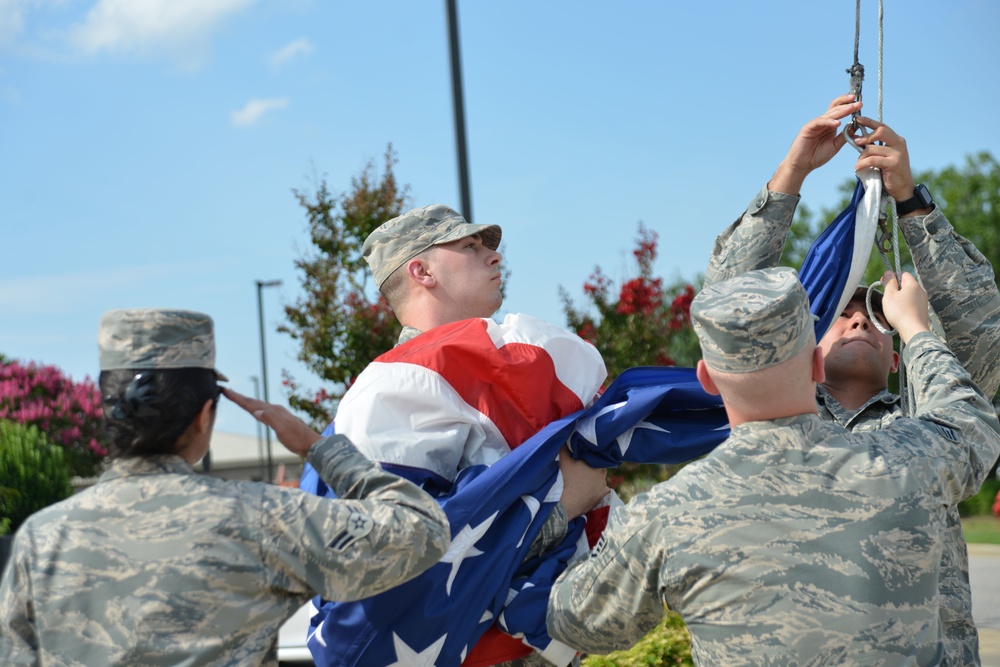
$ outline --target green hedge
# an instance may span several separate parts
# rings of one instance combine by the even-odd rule
[[[987,515],[992,514],[992,507],[1000,487],[1000,479],[994,476],[987,479],[983,484],[978,493],[959,504],[959,514],[964,517],[968,516]]]
[[[583,667],[650,667],[663,665],[672,666],[693,666],[690,650],[690,639],[689,634],[679,614],[667,611],[662,622],[631,649],[612,653],[605,656],[589,655],[582,660]]]
[[[73,491],[63,449],[50,443],[44,434],[35,427],[7,421],[0,421],[0,534],[13,533],[28,516],[41,509],[70,496]]]

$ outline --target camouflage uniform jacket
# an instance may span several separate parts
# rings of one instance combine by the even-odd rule
[[[97,665],[276,665],[276,642],[279,626],[317,592],[329,598],[351,600],[373,595],[410,579],[438,561],[448,548],[448,522],[438,504],[414,485],[384,471],[360,455],[346,438],[336,435],[314,444],[307,458],[342,499],[329,500],[270,484],[228,481],[198,474],[179,456],[119,459],[92,488],[31,516],[18,532],[0,591],[0,664]]]
[[[853,433],[814,414],[739,425],[719,448],[613,514],[602,544],[560,578],[549,600],[549,633],[580,649],[601,653],[633,644],[661,620],[664,602],[683,616],[692,637],[692,654],[697,665],[947,664],[938,612],[938,570],[946,524],[945,508],[976,492],[1000,448],[1000,426],[991,406],[941,341],[931,333],[915,335],[903,355],[923,384],[917,388],[919,419],[900,419],[875,433]]]
[[[939,208],[935,208],[929,215],[901,217],[899,225],[911,253],[918,278],[928,293],[933,330],[941,336],[987,397],[993,398],[1000,386],[1000,295],[997,290],[992,266],[973,244],[956,232]],[[769,191],[765,186],[751,202],[745,212],[716,239],[706,275],[706,285],[755,269],[777,265],[799,197]],[[979,666],[978,634],[973,619],[967,548],[957,508],[949,509],[948,539],[944,547],[941,571],[941,614],[946,636],[946,645],[954,665]],[[906,413],[900,397],[887,391],[879,392],[857,411],[846,410],[822,387],[818,387],[817,397],[821,417],[833,420],[852,431],[871,431],[885,427]],[[920,377],[910,377],[912,383],[920,382]]]

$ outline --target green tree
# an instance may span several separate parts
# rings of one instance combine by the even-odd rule
[[[92,477],[100,474],[108,452],[101,442],[103,436],[101,422],[101,401],[99,389],[88,377],[77,383],[55,366],[33,363],[24,363],[5,359],[0,361],[0,419],[36,426],[55,444],[64,448],[71,474],[83,477]]]
[[[361,251],[364,240],[377,226],[401,212],[407,200],[408,187],[399,187],[393,172],[397,159],[390,143],[385,153],[384,172],[379,177],[371,161],[353,180],[350,192],[339,196],[332,193],[324,177],[315,183],[312,192],[293,190],[298,203],[305,209],[311,244],[310,250],[295,262],[305,296],[284,308],[287,322],[278,328],[300,343],[298,357],[326,386],[317,390],[305,389],[288,371],[282,371],[290,405],[308,416],[315,428],[323,429],[331,422],[339,399],[360,373],[374,358],[393,346],[400,328],[392,312],[373,284]]]
[[[939,171],[930,170],[914,174],[915,182],[927,185],[935,200],[959,232],[969,240],[996,266],[1000,258],[1000,164],[988,151],[966,156],[963,167],[949,166]],[[810,243],[848,205],[855,186],[855,179],[848,179],[840,186],[841,200],[832,207],[821,209],[818,214],[801,204],[780,261],[782,265],[800,268]],[[864,277],[869,283],[879,279],[885,270],[885,262],[874,248]],[[900,234],[900,264],[905,271],[913,271],[912,259]],[[891,266],[895,267],[895,257],[888,253],[887,258]]]

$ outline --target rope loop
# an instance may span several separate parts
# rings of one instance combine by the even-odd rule
[[[875,290],[876,286],[882,286],[881,280],[871,283],[866,293],[866,305],[868,317],[877,330],[886,335],[893,336],[897,333],[895,329],[888,329],[881,324],[875,315],[872,306],[872,292]]]

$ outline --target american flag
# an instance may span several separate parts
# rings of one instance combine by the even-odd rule
[[[815,329],[818,341],[844,309],[863,278],[871,252],[879,218],[882,184],[879,172],[872,168],[859,173],[850,203],[817,238],[810,247],[799,272],[799,278],[810,297],[811,312],[818,317]]]
[[[603,380],[603,366],[578,360],[587,354],[561,330],[523,316],[508,316],[502,325],[488,320],[469,320],[435,328],[380,357],[365,371],[345,398],[360,417],[352,427],[364,437],[382,438],[376,451],[391,451],[383,467],[415,482],[437,498],[450,519],[453,543],[447,555],[426,573],[391,591],[358,602],[340,603],[316,598],[308,643],[317,665],[490,665],[538,650],[556,665],[567,665],[576,652],[547,637],[545,615],[549,589],[570,558],[600,533],[600,512],[587,531],[585,517],[574,521],[559,548],[525,561],[529,548],[563,490],[556,459],[563,444],[593,467],[613,468],[623,462],[682,463],[708,453],[729,434],[722,402],[702,390],[692,369],[663,367],[635,368],[625,371],[590,405],[587,397]],[[817,239],[800,273],[816,314],[819,339],[857,286],[866,263],[874,233],[855,220],[866,186],[859,180],[852,205]],[[435,429],[453,429],[456,422],[474,444],[473,462],[452,479],[447,470],[458,461],[439,461]],[[319,495],[333,495],[308,466],[299,487]]]
[[[633,368],[620,375],[591,407],[551,423],[496,463],[467,467],[452,483],[433,473],[386,464],[385,468],[421,484],[436,495],[450,519],[454,544],[440,563],[407,584],[360,602],[338,603],[318,600],[309,645],[317,665],[460,665],[473,645],[494,623],[507,634],[521,636],[527,644],[549,655],[556,664],[567,664],[575,652],[552,642],[545,632],[545,610],[550,586],[579,546],[586,520],[576,519],[560,548],[524,562],[529,547],[562,491],[556,458],[562,445],[568,441],[573,455],[597,467],[617,466],[621,461],[671,463],[687,461],[708,452],[729,434],[725,414],[718,398],[704,393],[690,368]],[[327,495],[328,489],[310,470],[300,486],[313,492]]]

